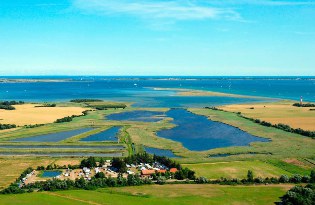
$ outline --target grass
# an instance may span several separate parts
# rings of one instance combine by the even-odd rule
[[[269,159],[268,161],[267,159],[267,163],[271,164],[293,174],[308,175],[310,175],[311,168],[307,167],[308,168],[303,167],[303,168],[280,160]]]
[[[183,166],[187,167],[195,171],[197,176],[201,176],[205,177],[209,179],[219,179],[220,177],[229,178],[237,178],[241,179],[246,178],[248,170],[252,170],[254,174],[254,177],[264,177],[262,178],[271,177],[278,177],[283,174],[290,175],[293,174],[280,168],[264,162],[255,160],[256,161],[244,161],[222,162],[210,163],[188,164],[183,164]]]
[[[256,119],[264,120],[273,124],[280,124],[278,123],[286,124],[294,128],[301,128],[305,130],[310,130],[315,131],[315,114],[309,110],[311,109],[307,107],[296,107],[291,105],[296,102],[292,101],[289,101],[285,100],[287,101],[283,101],[268,103],[244,104],[228,105],[219,107],[225,111],[236,112],[241,112],[244,116]]]
[[[209,185],[164,185],[162,186],[156,185],[150,186],[128,187],[101,189],[93,191],[77,190],[72,191],[46,192],[26,194],[16,195],[4,195],[0,196],[0,204],[12,204],[16,205],[20,204],[27,205],[36,203],[45,205],[48,204],[90,204],[101,205],[105,204],[122,205],[127,203],[130,204],[150,204],[154,205],[163,204],[232,204],[250,204],[259,205],[274,204],[275,201],[279,201],[279,197],[283,195],[293,185],[247,186],[231,186]]]

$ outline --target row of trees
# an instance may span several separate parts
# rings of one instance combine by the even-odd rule
[[[304,104],[298,103],[294,103],[293,106],[300,107],[315,107],[315,104],[309,103],[302,103]]]
[[[18,127],[14,124],[1,124],[0,122],[0,130],[9,129]]]
[[[102,105],[98,105],[90,106],[98,110],[102,110],[113,109],[117,109],[121,108],[124,109],[128,106],[124,104],[120,104],[121,103],[117,104],[112,104]]]
[[[70,100],[70,102],[78,103],[93,102],[101,102],[104,100],[94,99],[72,99],[74,100]]]
[[[40,191],[48,191],[67,190],[80,189],[93,190],[98,188],[113,187],[132,186],[136,186],[148,184],[152,184],[152,181],[150,179],[144,178],[143,179],[136,175],[128,175],[127,179],[122,177],[120,174],[117,178],[105,177],[105,175],[98,174],[93,177],[89,182],[83,178],[78,178],[74,180],[69,179],[65,180],[54,179],[45,181],[37,181],[33,183],[25,185],[21,188],[16,184],[12,184],[7,188],[1,191],[1,194],[16,194],[29,192],[33,192],[34,189],[38,189]]]
[[[64,169],[68,169],[66,168],[72,169],[76,169],[80,168],[80,165],[70,165],[72,164],[66,165],[61,166],[59,165],[54,164],[50,164],[45,167],[46,166],[39,166],[35,169],[39,171],[40,170],[49,170]]]
[[[15,110],[15,107],[11,106],[14,105],[24,104],[24,102],[22,101],[0,101],[0,109],[11,110]]]
[[[62,118],[56,120],[55,123],[59,123],[70,122],[74,119],[73,118],[84,116],[86,116],[88,113],[88,111],[84,111],[83,110],[82,115],[75,115],[69,116]]]
[[[54,103],[51,104],[47,103],[42,104],[44,105],[39,105],[34,107],[56,107],[56,104]]]
[[[230,179],[222,178],[215,180],[208,180],[207,178],[203,177],[199,177],[195,179],[195,183],[206,184],[206,183],[213,184],[229,185],[248,184],[269,184],[290,183],[315,183],[315,172],[313,169],[309,175],[302,176],[298,174],[293,175],[290,177],[286,175],[281,175],[278,179],[277,177],[273,177],[269,178],[270,177],[264,178],[258,177],[254,178],[254,173],[250,170],[248,170],[247,177],[248,178],[240,179]]]

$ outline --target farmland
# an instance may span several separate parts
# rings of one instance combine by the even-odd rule
[[[77,107],[36,107],[42,104],[24,104],[22,105],[14,105],[15,110],[0,110],[0,114],[1,118],[0,123],[7,124],[15,124],[21,126],[27,125],[42,124],[52,123],[57,119],[73,115],[81,115],[85,108]]]
[[[315,116],[313,112],[307,107],[296,107],[291,105],[296,102],[290,101],[278,101],[280,102],[266,103],[247,104],[231,105],[221,106],[220,108],[227,111],[234,112],[241,112],[245,116],[250,118],[259,119],[273,124],[277,124],[281,123],[286,124],[294,128],[301,128],[305,130],[315,131]]]

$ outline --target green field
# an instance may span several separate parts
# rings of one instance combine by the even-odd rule
[[[292,185],[252,186],[231,186],[209,185],[150,185],[152,186],[129,187],[101,189],[94,191],[76,190],[72,191],[46,192],[16,195],[6,195],[0,196],[0,204],[9,205],[23,205],[30,205],[39,204],[43,205],[50,204],[87,204],[102,205],[111,204],[115,205],[132,204],[198,204],[252,204],[263,205],[274,204],[274,202],[279,201],[279,197],[283,195]]]
[[[255,177],[260,177],[264,178],[269,177],[278,177],[283,174],[288,175],[288,176],[293,174],[289,172],[265,162],[257,161],[235,161],[231,162],[221,162],[209,163],[187,164],[183,164],[183,166],[187,167],[195,171],[197,176],[201,176],[205,177],[209,179],[219,179],[220,177],[229,178],[236,178],[241,179],[246,178],[248,170],[252,170]]]

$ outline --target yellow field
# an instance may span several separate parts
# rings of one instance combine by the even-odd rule
[[[14,105],[15,110],[4,110],[0,109],[0,123],[5,124],[15,124],[21,126],[25,125],[40,124],[52,123],[56,120],[67,116],[76,115],[81,115],[87,108],[77,107],[34,107],[39,105],[37,104],[25,104],[21,105]]]
[[[314,131],[315,129],[315,111],[310,111],[310,108],[304,107],[296,107],[291,105],[295,102],[289,101],[279,101],[281,102],[270,103],[248,104],[230,105],[218,107],[224,110],[234,112],[241,112],[244,116],[256,119],[264,120],[273,124],[277,124],[279,123],[286,124],[294,128],[301,128],[305,130],[309,130]]]
[[[46,166],[54,161],[53,159],[43,158],[38,158],[32,157],[34,158],[29,158],[25,157],[25,158],[5,157],[1,157],[0,160],[0,168],[1,166],[0,173],[0,177],[1,175],[0,182],[0,190],[6,187],[17,179],[26,168],[31,167],[35,168],[38,166]]]

